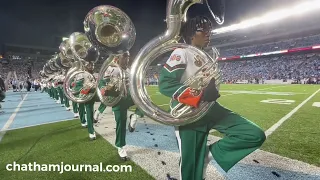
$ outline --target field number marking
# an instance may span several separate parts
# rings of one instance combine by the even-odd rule
[[[316,107],[320,107],[320,102],[314,102],[312,106]]]
[[[288,105],[293,103],[296,101],[292,100],[280,99],[270,99],[266,100],[263,100],[259,102],[265,103],[278,104],[284,104]]]

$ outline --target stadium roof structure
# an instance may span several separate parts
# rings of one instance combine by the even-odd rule
[[[14,44],[10,44],[6,43],[6,44],[3,45],[5,46],[9,46],[13,47],[26,48],[35,49],[42,50],[57,51],[58,51],[58,48],[52,48],[44,47],[36,46],[24,45]]]
[[[306,1],[305,3],[291,7],[287,7],[281,10],[273,11],[262,16],[251,19],[246,20],[237,24],[215,29],[212,32],[211,40],[215,46],[220,47],[234,45],[234,43],[222,43],[227,39],[234,38],[239,40],[246,41],[253,39],[260,39],[258,40],[268,39],[272,36],[280,37],[294,35],[317,31],[320,30],[320,25],[317,20],[320,19],[320,12],[315,10],[320,8],[320,0],[314,0],[312,1]],[[304,7],[309,7],[305,10]],[[296,12],[295,9],[299,9]]]

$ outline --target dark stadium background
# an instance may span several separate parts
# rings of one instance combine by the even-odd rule
[[[38,46],[56,48],[61,42],[61,38],[69,36],[73,32],[78,31],[83,32],[83,19],[90,9],[96,6],[104,4],[109,4],[118,7],[127,13],[133,21],[136,27],[137,33],[137,39],[131,53],[134,54],[149,40],[163,31],[165,27],[164,18],[165,20],[166,0],[110,0],[106,1],[100,0],[39,0],[6,0],[1,2],[0,11],[0,46],[5,43],[32,46]],[[280,6],[283,7],[299,0],[226,0],[226,20],[224,26],[249,18]],[[208,15],[207,8],[203,5],[195,5],[190,8],[189,15],[193,16],[197,14],[203,14]]]
[[[135,26],[137,34],[135,43],[131,50],[131,62],[139,50],[150,40],[165,31],[167,25],[164,21],[166,13],[166,0],[111,0],[107,1],[97,0],[78,1],[72,0],[59,1],[53,0],[28,0],[24,1],[13,0],[1,2],[0,11],[0,55],[4,58],[0,58],[0,68],[3,68],[0,74],[7,76],[8,72],[19,68],[18,78],[27,76],[31,78],[38,78],[38,73],[48,59],[57,52],[63,37],[67,37],[74,32],[84,32],[83,21],[87,13],[93,8],[100,5],[112,5],[121,9],[129,15]],[[232,77],[224,76],[224,81],[235,81],[239,79],[254,79],[271,78],[290,79],[313,78],[310,76],[318,76],[320,67],[316,62],[318,54],[307,54],[320,49],[309,48],[314,45],[319,45],[318,36],[311,35],[319,35],[320,26],[317,20],[320,18],[320,13],[314,12],[306,15],[290,17],[276,22],[263,24],[253,27],[217,35],[212,37],[210,45],[218,48],[222,60],[234,59],[236,63],[228,64],[220,61],[224,74],[232,74]],[[230,25],[254,18],[279,9],[289,8],[299,2],[307,2],[300,0],[226,0],[225,15],[225,23],[221,26],[214,23],[214,29]],[[291,63],[301,64],[293,67],[289,64],[284,65],[292,68],[283,67],[282,69],[264,68],[264,72],[254,70],[258,68],[250,68],[248,72],[243,71],[250,66],[242,67],[240,72],[235,73],[230,68],[240,70],[239,66],[243,66],[236,60],[245,60],[246,64],[252,62],[249,60],[264,60],[262,61],[255,61],[256,67],[262,62],[266,68],[268,64],[276,64],[270,61],[275,58],[282,62],[286,59],[296,59]],[[279,50],[302,47],[312,49],[307,51],[296,51],[297,54],[305,54],[307,61],[287,52],[285,58],[283,54],[268,55],[263,59],[259,59],[255,54],[267,53]],[[204,15],[211,17],[205,4],[198,4],[190,7],[187,17],[193,17],[197,15]],[[158,67],[150,67],[148,73],[151,78],[158,76]],[[153,65],[163,64],[168,55],[164,54],[151,64]],[[97,73],[105,57],[101,57],[95,68]],[[308,66],[316,67],[295,71],[295,69]],[[292,38],[292,43],[281,42]],[[300,37],[307,38],[302,40],[295,39]],[[219,0],[210,0],[211,3]],[[244,59],[240,56],[249,56]],[[274,43],[267,46],[266,43]],[[308,73],[312,68],[313,72]]]

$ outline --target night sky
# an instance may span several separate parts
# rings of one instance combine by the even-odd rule
[[[129,15],[135,25],[137,33],[136,42],[132,50],[136,51],[142,47],[147,41],[163,32],[166,26],[165,22],[166,0],[62,0],[2,0],[0,7],[0,20],[1,24],[0,33],[0,45],[7,43],[38,46],[45,47],[55,47],[55,38],[64,36],[67,37],[73,32],[84,32],[83,27],[83,20],[87,13],[93,8],[99,5],[112,5],[121,9]],[[231,24],[249,18],[262,14],[276,8],[281,8],[299,1],[300,0],[226,0],[226,10],[225,25]],[[209,15],[206,5],[194,5],[189,9],[188,16],[191,17],[198,15]]]

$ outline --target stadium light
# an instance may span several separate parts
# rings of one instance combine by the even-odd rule
[[[228,32],[251,27],[266,23],[270,23],[275,21],[284,19],[292,16],[304,14],[304,13],[309,12],[320,9],[320,0],[309,0],[309,1],[298,4],[290,8],[270,12],[260,17],[255,18],[243,21],[243,22],[225,27],[216,29],[212,31],[212,34],[220,34]]]

